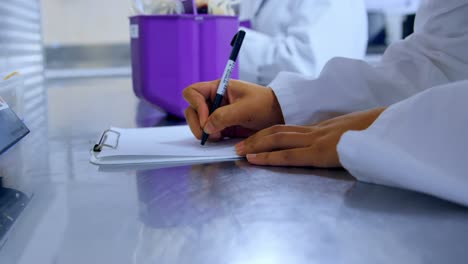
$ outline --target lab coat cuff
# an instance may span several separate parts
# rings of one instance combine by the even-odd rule
[[[344,133],[338,142],[337,149],[339,160],[342,166],[349,172],[358,180],[363,182],[374,183],[376,182],[375,179],[364,170],[360,170],[360,166],[356,166],[356,159],[362,158],[366,153],[362,151],[361,146],[362,142],[367,142],[364,140],[360,140],[363,136],[363,132],[359,131],[349,131]]]
[[[300,103],[297,97],[297,91],[293,88],[298,86],[293,83],[294,78],[291,78],[291,75],[295,75],[297,74],[283,72],[278,75],[269,86],[274,92],[276,96],[282,110],[283,116],[286,124],[291,124],[300,125],[304,123],[301,119],[304,115],[301,111]]]

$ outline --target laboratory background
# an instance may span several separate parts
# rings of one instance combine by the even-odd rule
[[[90,154],[100,144],[108,128],[156,128],[185,124],[184,111],[188,105],[181,96],[183,88],[195,82],[220,79],[231,50],[231,41],[240,28],[248,32],[231,77],[267,86],[282,71],[294,72],[315,78],[330,59],[337,57],[360,59],[373,65],[378,63],[388,46],[412,35],[418,1],[403,0],[331,1],[301,1],[277,0],[255,1],[89,0],[0,0],[0,95],[15,115],[0,119],[3,132],[16,127],[10,136],[2,132],[0,162],[0,263],[10,264],[139,263],[246,263],[259,264],[282,263],[468,263],[468,211],[462,205],[413,191],[359,182],[343,169],[286,168],[253,166],[242,160],[171,166],[96,166],[90,162]],[[291,33],[290,41],[306,40],[310,45],[279,42]],[[5,111],[0,100],[0,112]]]

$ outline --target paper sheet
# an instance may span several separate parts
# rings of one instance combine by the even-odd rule
[[[205,146],[201,146],[199,141],[192,134],[188,126],[175,126],[171,127],[145,128],[130,129],[112,128],[110,129],[117,132],[121,135],[114,133],[107,133],[106,143],[117,148],[104,147],[102,151],[91,155],[91,162],[95,164],[130,164],[153,163],[180,163],[196,161],[216,161],[237,159],[241,158],[235,152],[234,145],[240,140],[225,140],[221,142],[213,143],[208,142]]]

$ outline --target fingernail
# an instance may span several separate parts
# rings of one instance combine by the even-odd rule
[[[214,132],[215,128],[209,121],[205,126],[204,128],[204,132],[208,134],[212,134]]]
[[[247,154],[247,156],[246,156],[248,160],[251,160],[256,158],[257,156],[257,154]]]
[[[241,156],[245,155],[245,145],[243,141],[235,145],[236,151],[236,153],[240,156]]]

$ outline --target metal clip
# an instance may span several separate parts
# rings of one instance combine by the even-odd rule
[[[116,149],[118,146],[119,141],[120,137],[120,132],[115,131],[110,129],[106,129],[102,134],[98,143],[94,145],[93,150],[95,152],[101,152],[104,146],[105,147],[109,147],[113,149]],[[114,133],[117,137],[115,146],[105,143],[108,137],[108,133]]]

